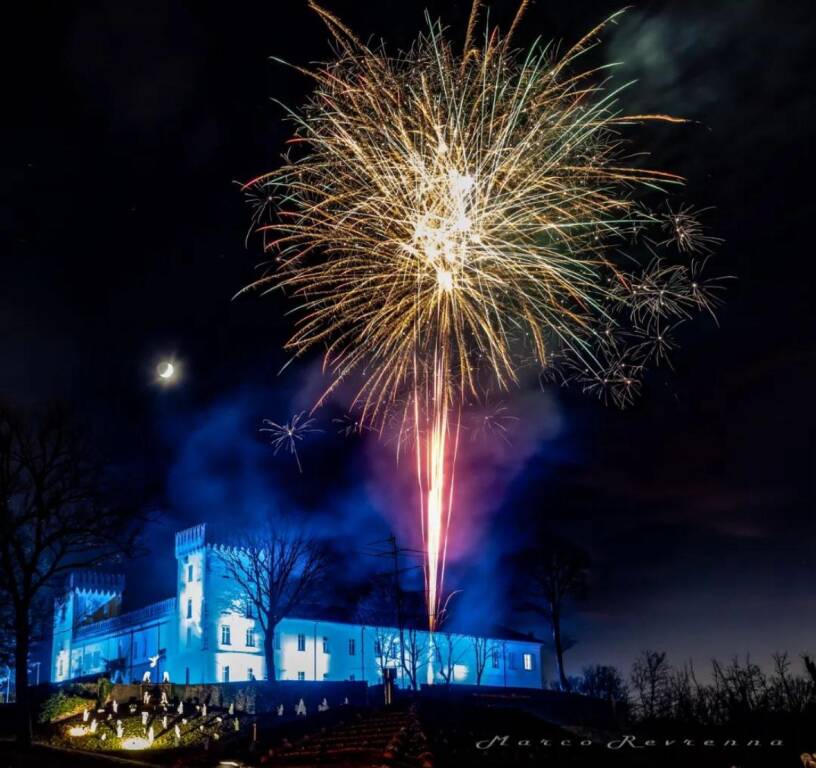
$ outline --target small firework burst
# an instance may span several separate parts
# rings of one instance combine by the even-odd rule
[[[473,412],[470,420],[471,442],[478,440],[490,441],[499,440],[508,445],[512,444],[509,436],[520,419],[513,415],[504,400],[494,400],[488,396],[482,406]]]
[[[361,434],[366,431],[370,431],[370,427],[365,424],[357,417],[349,413],[340,417],[332,419],[333,424],[337,427],[337,433],[345,437]]]
[[[309,417],[305,411],[301,411],[293,416],[288,422],[280,424],[268,419],[263,420],[264,426],[260,428],[259,432],[269,434],[270,443],[274,449],[274,456],[282,449],[294,456],[300,473],[303,471],[297,448],[299,442],[303,441],[308,434],[317,433],[322,431],[314,427],[316,419]]]
[[[663,245],[674,244],[681,253],[710,254],[714,247],[722,243],[722,239],[707,235],[705,229],[700,220],[701,216],[711,210],[711,208],[697,209],[688,204],[681,205],[676,211],[672,209],[671,204],[667,202],[666,207],[667,211],[662,217],[662,228],[668,237],[658,244]]]

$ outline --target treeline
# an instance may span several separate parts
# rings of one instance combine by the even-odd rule
[[[773,654],[770,670],[765,670],[749,658],[742,660],[736,657],[726,664],[713,660],[707,682],[702,682],[691,661],[678,667],[671,665],[665,652],[644,651],[634,662],[627,678],[613,666],[593,665],[584,668],[581,676],[570,680],[572,690],[585,695],[612,701],[621,716],[636,722],[670,721],[706,725],[722,725],[758,716],[779,714],[790,715],[816,712],[816,666],[808,656],[803,657],[801,666],[794,664],[787,653]]]

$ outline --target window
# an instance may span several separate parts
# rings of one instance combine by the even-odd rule
[[[329,638],[324,636],[322,639],[322,649],[324,654],[329,654],[330,652],[329,642]]]
[[[60,657],[58,660],[58,676],[62,677],[63,673],[63,659]]]
[[[297,678],[300,682],[305,680],[305,672],[301,671],[300,670],[297,674]]]
[[[188,583],[193,581],[193,565],[188,565],[187,572],[187,579]]]
[[[492,668],[499,668],[499,651],[497,648],[493,648],[491,653],[492,663]]]
[[[253,629],[246,629],[246,647],[255,647],[255,634]]]
[[[222,625],[221,630],[221,645],[231,645],[231,629],[229,625]]]
[[[274,644],[275,650],[280,650],[281,648],[281,636],[279,632],[276,632],[274,636]]]
[[[251,600],[248,597],[246,600],[246,618],[253,618],[253,605]]]
[[[188,598],[187,603],[187,617],[188,619],[192,618],[192,599]]]
[[[356,643],[354,638],[350,638],[348,642],[348,652],[350,656],[356,655]]]
[[[253,668],[249,667],[247,671],[247,676],[249,681],[255,681],[255,676]]]
[[[230,668],[229,666],[225,666],[224,668],[223,666],[223,682],[225,683],[229,683],[230,681]]]
[[[305,634],[298,634],[297,639],[297,651],[305,651],[306,643],[305,638]]]
[[[534,668],[534,661],[532,653],[523,653],[523,667],[525,671],[532,671]]]
[[[188,648],[191,646],[192,638],[192,628],[188,625],[186,632],[186,644]]]

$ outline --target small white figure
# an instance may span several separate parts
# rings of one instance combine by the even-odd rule
[[[234,715],[234,702],[231,702],[229,707],[228,710],[228,714],[230,715]]]
[[[183,700],[180,700],[177,709],[177,713],[179,714],[183,714],[184,709],[184,705]]]
[[[105,733],[104,732],[101,736],[101,740],[103,743],[106,739],[107,734]]]
[[[180,729],[177,723],[174,727],[174,732],[175,738],[177,742],[180,740]]]
[[[216,718],[216,722],[220,723],[222,722],[222,718],[221,716],[217,716]]]
[[[344,700],[343,705],[347,706],[348,704],[349,706],[349,701],[348,697],[345,697]]]
[[[149,715],[150,714],[146,711],[141,711],[141,716],[142,726],[146,726]]]
[[[182,718],[182,724],[185,725],[186,725],[188,721],[187,720],[186,718]]]
[[[297,716],[306,716],[307,712],[306,706],[302,697],[296,706],[295,711]]]
[[[96,718],[93,718],[91,722],[90,728],[90,732],[92,733],[96,733],[97,727],[97,722]]]
[[[83,722],[88,722],[89,716],[89,710],[85,709],[82,716]]]
[[[234,718],[233,723],[235,732],[236,731],[237,733],[240,729],[240,726],[238,718]]]
[[[160,657],[160,654],[156,654],[156,655],[148,657],[150,662],[149,664],[150,668],[155,668]]]
[[[155,737],[153,724],[151,725],[148,731],[147,736],[149,745],[152,746]]]
[[[143,674],[142,682],[145,683],[149,684],[151,681],[151,674],[149,670]]]
[[[202,717],[206,717],[207,715],[207,707],[206,703],[204,703],[201,708],[201,713]]]
[[[328,710],[329,706],[326,698],[324,697],[321,702],[318,706],[318,711],[320,712],[324,712]]]
[[[168,700],[166,691],[162,690],[160,704],[164,706],[168,705]]]
[[[199,726],[199,728],[200,732],[204,732],[204,726],[203,724]]]
[[[162,681],[165,683],[170,683],[170,680],[169,671],[164,671],[163,674]]]
[[[284,712],[284,706],[285,705],[281,704],[277,706],[277,714],[279,717],[283,716]]]
[[[167,719],[167,715],[164,715],[162,719],[162,728],[166,730],[168,721]]]
[[[117,738],[121,739],[123,735],[123,725],[121,720],[117,720],[116,725],[116,732]]]
[[[112,710],[113,714],[117,714],[118,712],[118,703],[115,699],[112,702]]]
[[[144,705],[148,705],[150,701],[151,697],[149,692],[145,691],[143,695],[143,703]]]
[[[110,721],[111,720],[113,716],[112,713],[108,713],[106,719],[106,721]]]

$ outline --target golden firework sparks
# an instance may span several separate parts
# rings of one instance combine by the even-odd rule
[[[697,275],[699,265],[655,264],[643,279],[622,250],[646,230],[666,221],[646,203],[649,196],[665,199],[667,189],[682,182],[678,175],[631,164],[632,154],[621,133],[625,126],[650,121],[679,122],[666,114],[624,116],[616,104],[620,88],[608,89],[605,68],[578,71],[577,64],[615,14],[559,57],[554,45],[536,45],[524,54],[508,45],[528,5],[522,1],[507,37],[488,27],[479,46],[474,38],[481,2],[474,0],[462,54],[445,38],[440,22],[431,22],[409,50],[395,54],[362,44],[340,20],[312,2],[336,40],[336,59],[305,72],[314,82],[313,95],[299,112],[287,110],[296,130],[281,169],[245,184],[268,250],[275,254],[272,268],[249,288],[282,289],[295,299],[299,321],[286,347],[296,356],[319,346],[332,379],[322,399],[353,374],[361,382],[353,400],[362,424],[382,425],[394,411],[414,431],[430,626],[435,627],[441,601],[462,402],[489,387],[505,389],[515,383],[521,366],[533,362],[625,404],[636,391],[646,358],[666,355],[666,329],[687,318],[692,308],[710,308],[713,296]],[[263,224],[271,204],[278,216]]]

